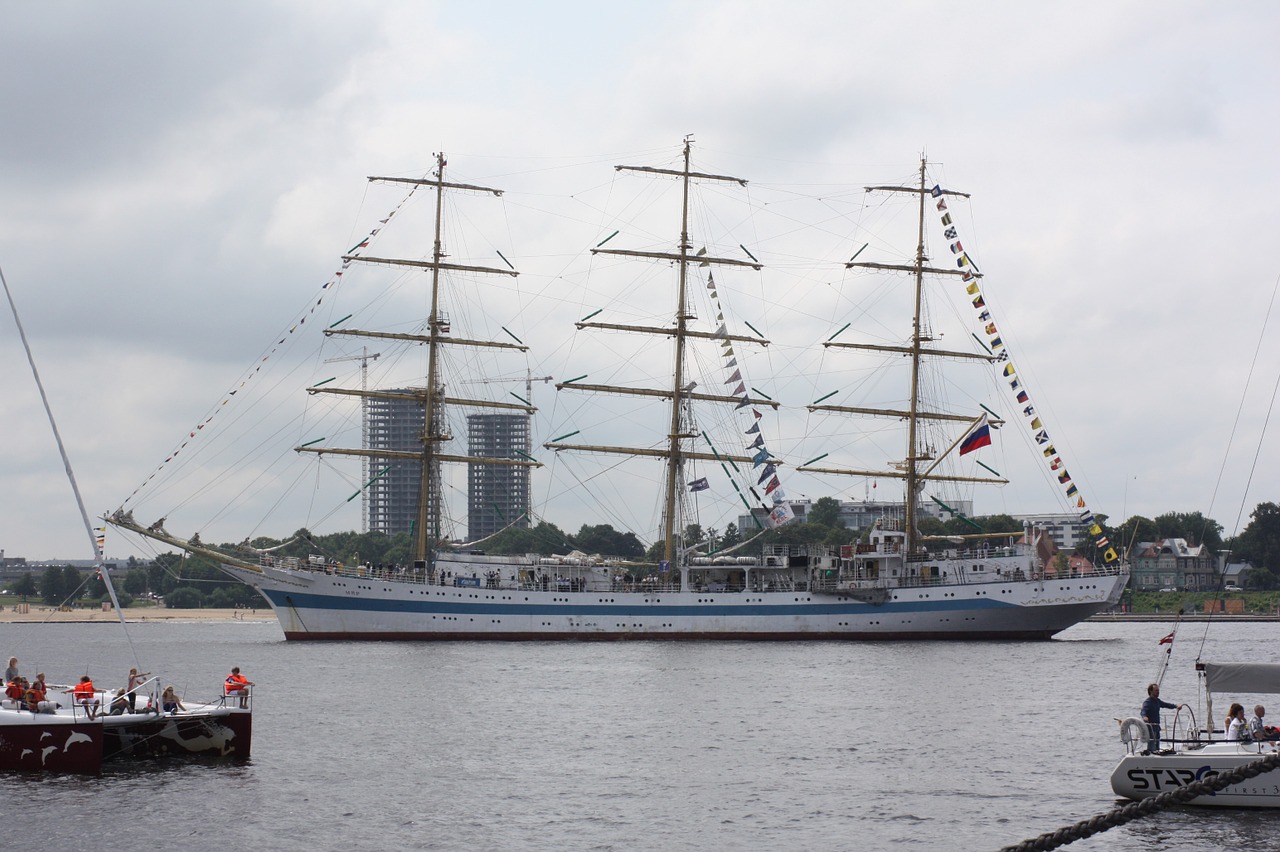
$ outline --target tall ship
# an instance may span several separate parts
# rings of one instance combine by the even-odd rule
[[[588,382],[585,375],[559,381],[557,394],[661,407],[661,433],[647,444],[569,443],[576,430],[542,443],[540,462],[529,446],[487,457],[459,452],[445,412],[459,408],[529,416],[535,411],[530,398],[504,402],[461,396],[447,369],[470,350],[497,355],[525,349],[517,335],[492,340],[454,332],[442,295],[442,277],[459,272],[475,279],[516,275],[515,269],[454,263],[443,246],[447,193],[500,193],[495,189],[447,180],[444,155],[426,179],[376,178],[435,193],[434,240],[429,258],[417,260],[349,253],[343,262],[413,269],[429,282],[426,319],[408,332],[328,327],[326,335],[424,348],[425,376],[413,387],[380,389],[312,386],[308,392],[411,405],[422,411],[418,447],[402,450],[303,443],[298,452],[361,459],[366,484],[387,472],[387,460],[413,463],[417,472],[412,565],[385,567],[246,550],[235,553],[168,532],[165,520],[135,520],[132,507],[122,506],[107,518],[113,525],[157,542],[215,560],[226,573],[256,588],[270,604],[288,640],[957,639],[1046,639],[1118,601],[1129,575],[1109,548],[1102,565],[1065,570],[1046,547],[1047,534],[1029,524],[1015,532],[928,538],[918,517],[927,487],[944,482],[1004,483],[1003,477],[956,474],[942,462],[990,441],[990,430],[1005,423],[985,409],[969,414],[933,410],[922,402],[922,368],[937,359],[982,361],[1026,400],[997,339],[975,351],[947,351],[934,346],[921,312],[925,284],[933,275],[956,279],[972,293],[980,292],[981,276],[961,252],[954,270],[933,267],[926,251],[926,215],[936,208],[947,227],[946,200],[958,194],[928,184],[923,160],[916,185],[868,188],[910,197],[918,220],[915,259],[902,265],[849,261],[848,269],[890,270],[912,281],[915,309],[906,341],[888,345],[828,342],[833,358],[841,348],[903,359],[911,366],[906,407],[888,408],[811,404],[814,416],[887,418],[906,425],[904,457],[877,471],[819,465],[827,452],[795,469],[800,472],[901,482],[904,503],[850,544],[751,544],[763,531],[795,522],[782,484],[788,462],[771,451],[760,424],[780,404],[759,391],[744,374],[746,350],[771,344],[751,324],[734,328],[719,297],[717,275],[753,274],[763,266],[743,245],[741,259],[702,247],[691,233],[690,188],[701,184],[732,193],[747,181],[693,169],[688,139],[672,166],[616,166],[634,178],[672,181],[680,188],[679,232],[675,242],[634,249],[612,247],[613,232],[591,250],[602,263],[649,263],[675,296],[654,314],[661,322],[613,322],[590,313],[576,324],[579,333],[658,343],[664,362],[648,369],[651,385]],[[648,461],[661,467],[659,525],[649,559],[614,559],[578,553],[560,556],[486,554],[483,540],[458,544],[443,529],[449,465],[515,470],[517,480],[560,454]],[[742,529],[744,542],[721,549],[695,534],[696,503],[713,476],[741,503],[755,529]],[[1036,417],[1029,424],[1055,472],[1062,465]],[[1066,490],[1087,528],[1102,534],[1073,484]],[[925,426],[952,430],[947,449],[925,436]],[[708,388],[707,373],[724,377]],[[659,300],[657,284],[646,296]]]

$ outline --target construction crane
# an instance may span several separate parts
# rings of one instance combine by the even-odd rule
[[[498,378],[469,380],[462,383],[467,384],[479,384],[502,383],[524,380],[526,388],[526,395],[522,400],[527,404],[532,405],[532,382],[541,380],[544,384],[554,380],[554,376],[542,376],[536,377],[532,376],[531,370],[527,370],[525,376],[502,377]]]
[[[367,347],[363,347],[360,355],[345,356],[326,359],[323,363],[329,363],[361,361],[361,445],[363,449],[369,449],[369,426],[367,397],[362,394],[367,391],[368,373],[368,362],[379,359],[380,353],[368,354]],[[362,533],[368,533],[369,521],[368,491],[367,486],[361,489],[362,505]],[[368,457],[362,457],[362,483],[369,483],[369,461]]]

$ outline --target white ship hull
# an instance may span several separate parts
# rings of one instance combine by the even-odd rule
[[[514,640],[739,639],[762,640],[845,639],[1046,639],[1118,601],[1127,580],[1126,573],[1089,575],[1072,578],[930,585],[887,589],[883,602],[868,602],[837,593],[806,591],[675,591],[610,589],[578,591],[521,587],[492,588],[430,584],[346,573],[265,567],[263,574],[224,564],[223,570],[257,588],[271,604],[288,640]]]

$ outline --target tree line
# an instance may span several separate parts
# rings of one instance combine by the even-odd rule
[[[231,608],[239,606],[254,607],[262,605],[263,601],[255,590],[222,572],[211,560],[168,552],[145,564],[131,556],[122,582],[114,572],[112,577],[121,606],[131,606],[138,598],[155,599],[172,608]],[[39,575],[28,572],[9,584],[8,592],[25,600],[38,599],[50,606],[72,606],[99,603],[110,600],[105,583],[96,570],[83,571],[71,565],[47,566]]]

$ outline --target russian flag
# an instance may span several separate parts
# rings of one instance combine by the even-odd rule
[[[986,414],[984,414],[978,424],[965,436],[960,445],[959,454],[964,455],[977,449],[991,444],[990,430]]]

